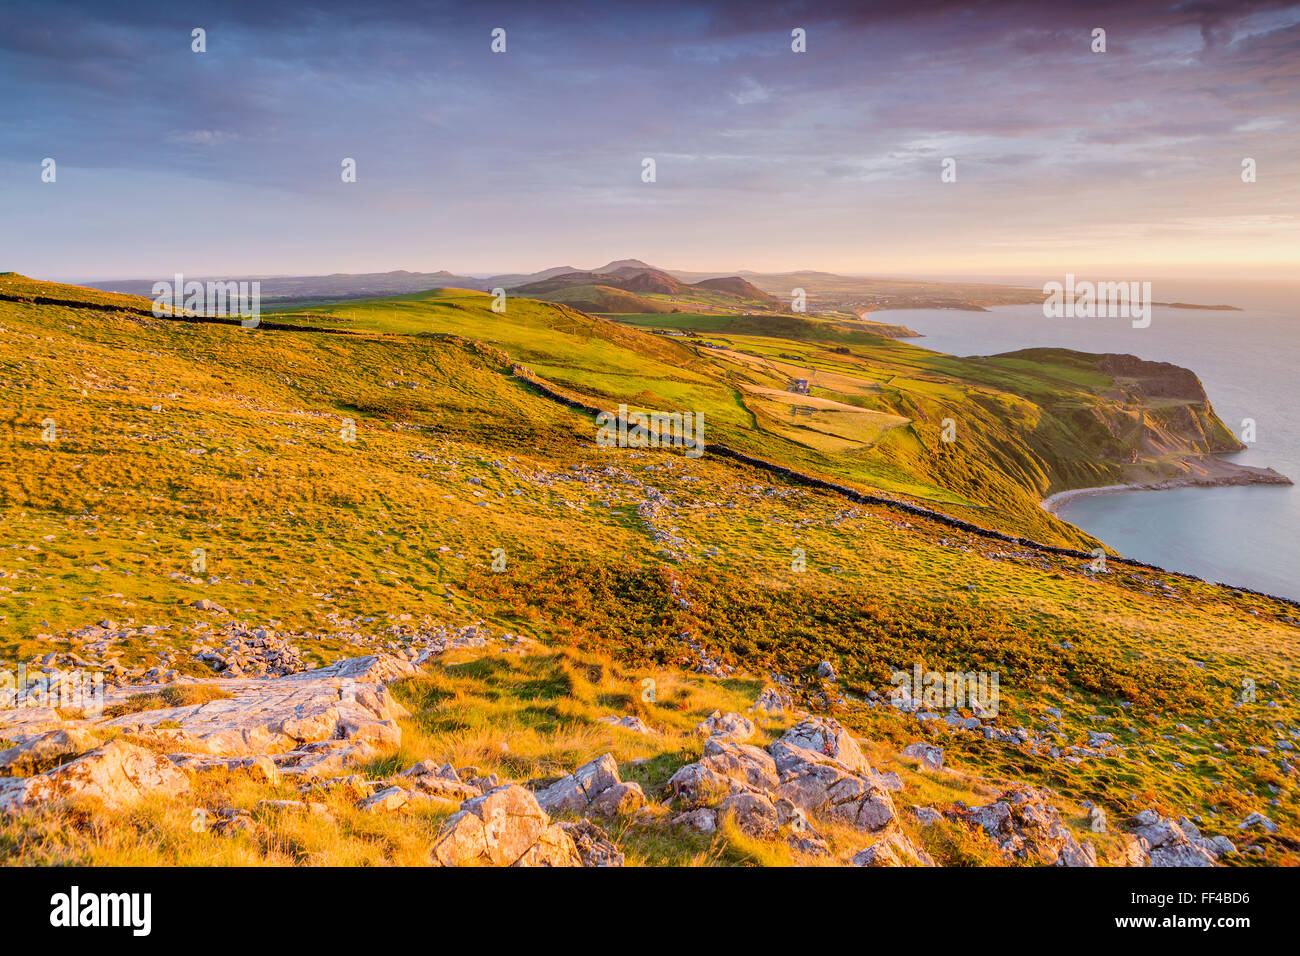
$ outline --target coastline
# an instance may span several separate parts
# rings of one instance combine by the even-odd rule
[[[1244,466],[1233,466],[1234,470],[1226,474],[1213,474],[1191,475],[1161,480],[1127,483],[1067,490],[1055,493],[1039,502],[1044,511],[1059,517],[1058,511],[1065,503],[1076,498],[1140,491],[1157,491],[1188,487],[1226,487],[1258,484],[1267,485],[1293,485],[1293,481],[1270,468],[1259,468]]]

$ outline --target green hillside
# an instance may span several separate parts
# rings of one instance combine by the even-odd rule
[[[1300,807],[1278,763],[1278,736],[1296,723],[1298,612],[1288,603],[1119,563],[1096,575],[1080,560],[972,533],[882,504],[861,504],[713,454],[597,447],[592,417],[549,400],[517,367],[586,404],[705,413],[709,441],[851,486],[1050,544],[1089,548],[1096,544],[1037,505],[1047,491],[1109,482],[1133,469],[1175,473],[1180,455],[1203,454],[1225,440],[1209,406],[1194,397],[1152,397],[1154,374],[1105,373],[1098,358],[1054,351],[962,360],[866,333],[825,339],[720,331],[679,338],[644,332],[559,305],[513,298],[496,314],[489,294],[453,289],[268,314],[262,329],[149,317],[148,302],[0,276],[0,398],[6,442],[0,447],[0,656],[19,662],[86,648],[70,636],[98,620],[158,628],[113,647],[114,666],[136,674],[165,660],[186,675],[211,675],[191,652],[218,619],[189,605],[202,598],[253,624],[271,622],[317,664],[386,648],[406,624],[480,625],[537,640],[540,656],[473,659],[397,687],[410,710],[401,755],[366,768],[380,778],[418,759],[460,759],[516,779],[560,773],[608,749],[641,760],[636,778],[660,801],[670,774],[700,753],[688,729],[714,707],[741,708],[776,674],[807,708],[833,716],[890,752],[916,739],[941,740],[956,775],[941,784],[898,761],[913,800],[974,800],[1005,779],[1053,787],[1080,815],[1087,800],[1121,821],[1144,807],[1201,817],[1219,833],[1262,807],[1281,829],[1234,863],[1295,863]],[[870,694],[889,694],[891,671],[921,662],[929,669],[1001,673],[1000,731],[1030,728],[1024,745],[949,730],[872,704]],[[49,823],[27,816],[0,826],[8,852],[64,862],[201,859],[183,813],[136,816],[117,836],[52,838]],[[404,861],[411,830],[340,813],[329,856],[317,831],[244,853],[245,862]],[[718,845],[636,824],[620,836],[637,862],[772,862],[743,837],[723,833]],[[997,851],[940,827],[915,834],[941,862],[989,862]],[[631,708],[666,729],[664,738],[633,738],[596,720]],[[1071,763],[1048,751],[1082,744],[1102,726],[1123,749]],[[212,777],[210,800],[254,803],[266,792],[234,778]],[[682,693],[638,705],[635,689],[649,676]],[[833,686],[816,676],[824,660],[839,674]],[[811,380],[808,397],[787,390],[798,377]],[[517,734],[504,752],[489,730]],[[944,418],[956,422],[956,441],[942,441]],[[1258,700],[1241,701],[1244,680],[1259,688]],[[415,819],[436,830],[444,811]]]

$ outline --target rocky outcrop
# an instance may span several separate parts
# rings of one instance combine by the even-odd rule
[[[725,739],[742,742],[753,736],[755,729],[754,723],[742,715],[734,713],[723,714],[715,710],[711,716],[697,725],[696,730],[697,735],[709,738]]]
[[[93,800],[110,809],[128,808],[150,795],[175,796],[187,791],[190,785],[188,776],[167,759],[148,750],[119,740],[115,740],[58,768],[30,777],[0,779],[0,812],[11,812],[26,806],[71,800]]]
[[[706,741],[702,759],[679,769],[668,782],[671,793],[687,808],[672,819],[673,824],[708,834],[730,819],[740,831],[759,839],[783,838],[799,851],[820,854],[829,853],[829,844],[814,827],[817,819],[848,825],[888,840],[895,859],[931,865],[928,857],[911,845],[900,829],[890,790],[873,770],[855,739],[834,719],[811,716],[791,728],[766,750],[719,736]]]
[[[18,775],[31,773],[62,760],[78,756],[94,748],[99,742],[95,735],[83,728],[68,727],[31,734],[21,734],[12,736],[13,746],[0,752],[0,775]]]
[[[198,704],[129,713],[103,721],[104,726],[158,740],[184,760],[191,755],[213,755],[225,757],[268,755],[281,773],[306,777],[330,776],[396,748],[402,736],[396,720],[407,713],[385,688],[386,682],[416,673],[412,663],[381,655],[345,660],[329,667],[276,678],[234,678],[221,682],[221,688],[231,696]],[[144,685],[110,691],[106,696],[106,709],[137,694],[162,691],[162,686]]]
[[[1014,858],[1058,866],[1087,867],[1096,866],[1096,852],[1091,843],[1080,844],[1071,832],[1061,821],[1059,811],[1050,803],[1050,793],[1029,787],[1016,787],[1002,793],[996,801],[986,806],[969,807],[959,804],[950,815],[984,830],[1003,852]]]
[[[613,816],[634,813],[647,803],[639,783],[620,781],[617,763],[609,753],[582,766],[572,773],[538,791],[536,797],[540,806],[549,813],[566,812],[581,815],[592,813],[603,816]]]
[[[1128,861],[1135,866],[1170,867],[1214,867],[1221,855],[1236,852],[1235,846],[1223,836],[1203,837],[1195,823],[1186,817],[1176,820],[1162,817],[1158,812],[1149,809],[1141,812],[1134,818],[1133,842],[1128,849]]]
[[[458,812],[448,819],[431,851],[431,863],[441,866],[486,865],[499,866],[583,866],[582,860],[573,839],[564,828],[550,823],[549,817],[529,790],[516,784],[507,784],[466,801]]]
[[[349,765],[370,760],[397,747],[402,735],[396,719],[407,714],[386,689],[387,682],[416,673],[414,663],[383,655],[347,659],[329,667],[273,678],[231,678],[220,683],[227,696],[189,705],[138,709],[138,700],[156,698],[182,684],[150,684],[111,688],[104,694],[104,713],[118,716],[65,721],[51,708],[0,709],[0,734],[14,744],[0,754],[0,772],[35,775],[0,778],[0,805],[10,809],[80,795],[95,797],[112,806],[129,805],[151,791],[170,796],[188,787],[186,771],[246,769],[272,782],[283,774],[310,780],[341,774]],[[33,773],[48,764],[89,751],[105,730],[134,735],[167,752],[165,756],[117,740],[55,769]]]
[[[935,772],[942,770],[944,758],[944,749],[936,745],[923,742],[911,743],[903,749],[902,754],[918,760],[923,769]]]

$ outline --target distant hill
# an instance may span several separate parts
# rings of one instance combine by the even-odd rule
[[[671,311],[719,314],[746,312],[788,312],[798,290],[802,290],[807,313],[846,319],[884,310],[936,308],[978,311],[1000,305],[1041,303],[1043,296],[1040,289],[986,283],[850,276],[811,270],[765,273],[744,270],[728,273],[669,270],[633,258],[614,260],[592,270],[557,265],[535,272],[472,276],[441,270],[428,272],[340,273],[311,276],[186,276],[201,281],[259,280],[263,301],[289,303],[326,302],[454,288],[489,291],[500,288],[522,295],[567,302],[583,298],[599,304],[605,297],[611,313],[634,307],[636,312],[651,314],[665,310],[604,293],[593,297],[589,290],[596,286],[657,300]],[[81,283],[92,289],[150,297],[154,280],[172,280],[170,274],[147,279],[98,280]],[[1171,303],[1168,307],[1229,309],[1233,307]],[[588,291],[578,294],[568,290],[580,287]]]
[[[264,276],[222,277],[187,275],[186,280],[209,281],[226,281],[235,279],[260,282],[262,301],[335,300],[404,294],[446,287],[478,289],[481,280],[444,271],[423,273],[401,270],[383,273],[351,274],[342,273],[314,276]],[[85,282],[84,287],[151,298],[154,281],[171,281],[172,276],[160,276],[153,279],[135,279]]]
[[[588,313],[603,314],[660,314],[673,312],[675,307],[670,304],[643,297],[616,287],[596,284],[563,287],[547,293],[529,294],[528,297],[535,297],[546,301],[565,304]]]
[[[587,311],[615,314],[658,314],[672,312],[724,313],[758,309],[776,311],[781,308],[778,301],[739,277],[719,278],[696,284],[686,284],[665,271],[644,265],[637,260],[620,260],[594,272],[581,271],[557,274],[510,288],[513,294],[568,304]]]
[[[687,287],[667,273],[651,269],[633,274],[624,279],[621,287],[628,291],[668,295],[678,295],[687,293]]]
[[[695,283],[696,287],[716,290],[728,293],[745,300],[768,302],[775,306],[778,300],[759,289],[741,277],[735,276],[705,280]]]

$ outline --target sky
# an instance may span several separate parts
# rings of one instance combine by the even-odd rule
[[[513,272],[634,257],[668,268],[705,271],[817,269],[863,275],[1101,274],[1133,280],[1149,275],[1294,279],[1300,268],[1300,3],[976,3],[603,3],[239,2],[78,2],[7,0],[0,7],[0,270],[59,280],[389,271]],[[206,53],[192,51],[193,29],[206,30]],[[356,182],[342,182],[343,159],[356,160]],[[1242,159],[1255,160],[1256,182],[1242,182]],[[1106,30],[1106,52],[1092,52],[1094,28]],[[794,29],[806,31],[806,53],[791,50]],[[505,30],[506,52],[491,51],[496,28]],[[45,158],[55,160],[55,182],[41,181]],[[956,181],[940,179],[946,158],[955,161]],[[644,159],[655,160],[655,182],[643,182]]]

